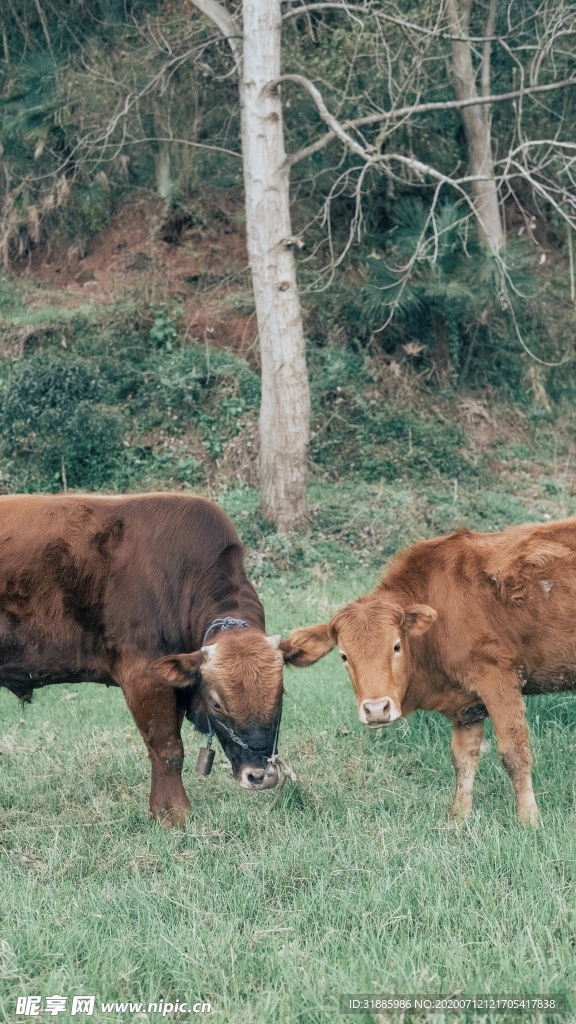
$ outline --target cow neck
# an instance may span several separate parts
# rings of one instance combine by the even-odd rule
[[[203,646],[207,643],[212,643],[218,640],[220,634],[231,629],[251,628],[259,632],[265,632],[263,622],[259,620],[257,610],[253,610],[249,602],[235,602],[232,606],[227,602],[219,607],[217,601],[207,606],[191,626],[191,634],[190,641],[199,647]]]
[[[215,641],[221,632],[234,628],[251,628],[264,633],[264,615],[262,606],[252,585],[247,580],[239,586],[232,582],[231,586],[224,587],[219,584],[216,588],[216,592],[198,605],[196,622],[192,624],[193,642],[202,646]]]
[[[416,603],[423,603],[424,599],[407,591],[390,587],[384,580],[372,596],[377,600],[383,603],[396,605],[405,608],[409,605]]]

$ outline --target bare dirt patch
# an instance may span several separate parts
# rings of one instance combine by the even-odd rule
[[[37,284],[29,296],[32,309],[57,304],[70,307],[82,304],[109,305],[126,298],[140,300],[150,305],[177,300],[182,308],[185,338],[245,352],[253,345],[256,334],[255,318],[247,297],[247,255],[241,205],[234,195],[213,195],[204,200],[196,216],[167,209],[162,200],[145,192],[119,207],[107,226],[89,242],[85,252],[61,242],[52,242],[50,247],[39,248],[14,268],[22,279]]]

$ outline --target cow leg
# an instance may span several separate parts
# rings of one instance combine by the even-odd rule
[[[177,710],[175,692],[154,678],[145,668],[140,673],[133,670],[120,674],[119,679],[129,708],[147,747],[152,773],[149,812],[151,817],[158,819],[164,827],[174,824],[183,825],[191,806],[182,782],[184,751],[180,731],[184,713]]]
[[[456,775],[456,789],[450,812],[454,818],[462,820],[468,816],[472,809],[473,783],[479,760],[481,743],[483,738],[484,720],[467,726],[461,726],[454,723],[451,743],[452,761]]]
[[[499,752],[505,769],[510,777],[515,791],[517,817],[521,822],[534,825],[538,823],[538,810],[532,786],[531,769],[532,763],[528,731],[525,714],[525,706],[516,675],[508,672],[495,670],[492,666],[486,666],[484,674],[474,680],[473,688],[485,705],[489,715],[492,719]]]

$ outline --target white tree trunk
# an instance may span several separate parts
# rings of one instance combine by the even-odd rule
[[[462,108],[461,112],[468,146],[471,174],[482,176],[485,180],[472,182],[479,239],[496,254],[503,243],[503,231],[494,171],[491,136],[491,125],[489,104]],[[447,10],[451,34],[464,38],[460,40],[452,40],[451,45],[455,90],[458,100],[473,98],[478,95],[472,58],[472,47],[468,38],[470,13],[472,0],[447,0]],[[484,46],[482,73],[483,93],[489,86],[490,44]],[[491,0],[487,28],[493,28],[496,2]],[[493,31],[487,31],[485,35],[491,35]]]
[[[243,29],[219,0],[193,0],[195,6],[217,26],[230,45],[240,78],[241,126],[248,250],[255,302],[261,357],[262,392],[260,422],[260,477],[262,514],[282,531],[297,528],[307,522],[306,465],[309,436],[310,401],[301,310],[298,295],[289,203],[289,174],[284,146],[282,109],[278,92],[268,88],[281,74],[281,0],[243,0]]]
[[[157,143],[157,150],[154,155],[157,190],[162,199],[167,200],[172,196],[173,190],[173,184],[171,176],[171,156],[168,142]]]
[[[306,465],[309,436],[309,389],[302,318],[297,285],[289,201],[289,176],[284,145],[282,108],[278,91],[268,88],[281,74],[281,0],[243,0],[243,63],[240,89],[242,142],[248,251],[254,293],[261,354],[262,394],[260,417],[260,473],[262,514],[281,530],[293,529],[304,524],[307,518],[306,487]]]

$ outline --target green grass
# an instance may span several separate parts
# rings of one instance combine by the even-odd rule
[[[574,988],[576,832],[573,765],[576,751],[576,702],[568,697],[533,698],[529,704],[535,787],[544,822],[540,830],[523,830],[514,820],[511,788],[493,749],[483,757],[477,779],[474,812],[468,824],[458,827],[447,816],[453,787],[448,724],[436,716],[415,715],[405,726],[377,735],[360,727],[348,682],[334,654],[310,671],[287,670],[281,750],[298,774],[298,784],[286,786],[276,804],[275,793],[252,795],[238,789],[221,754],[209,779],[196,780],[193,769],[200,738],[185,723],[186,785],[194,806],[187,831],[164,830],[147,820],[148,768],[144,748],[119,692],[92,685],[54,687],[38,693],[30,707],[22,708],[12,695],[0,691],[0,885],[1,889],[0,1012],[12,1023],[18,994],[95,994],[100,1000],[209,1000],[222,1024],[332,1024],[339,1020],[370,1021],[369,1016],[342,1017],[337,1013],[338,993],[557,993]],[[336,605],[373,584],[373,567],[340,580],[266,581],[263,587],[270,632],[325,618]],[[99,1021],[135,1020],[132,1014],[98,1014]],[[442,1024],[441,1014],[422,1019]]]

